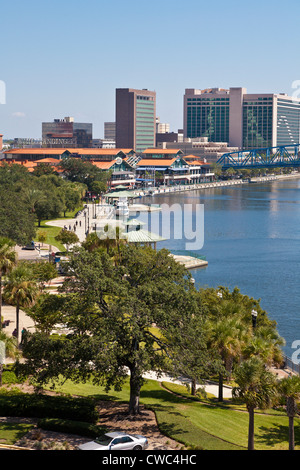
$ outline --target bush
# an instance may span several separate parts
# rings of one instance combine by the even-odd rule
[[[18,378],[15,373],[12,369],[12,366],[7,365],[9,366],[4,366],[3,370],[2,379],[2,383],[7,385],[18,384],[22,383],[26,380],[23,378]]]
[[[98,418],[98,414],[94,402],[88,398],[78,398],[58,396],[51,396],[39,394],[28,394],[18,391],[8,391],[0,390],[0,416],[15,416],[43,418],[45,417],[50,418],[74,419],[95,424]]]
[[[73,421],[69,420],[48,418],[44,418],[39,420],[37,424],[39,428],[50,431],[66,433],[70,434],[74,434],[82,436],[94,438],[106,432],[107,432],[107,428],[89,423],[78,421]]]

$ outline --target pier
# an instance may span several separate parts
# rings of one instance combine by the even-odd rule
[[[179,255],[171,254],[178,263],[183,264],[186,268],[187,269],[192,269],[205,267],[209,264],[206,260],[195,257],[183,255]]]

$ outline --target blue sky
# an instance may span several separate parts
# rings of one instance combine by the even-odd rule
[[[182,127],[184,88],[245,86],[249,92],[282,92],[293,94],[292,83],[300,78],[299,54],[300,30],[299,26],[300,2],[296,0],[276,1],[267,0],[237,1],[153,0],[149,2],[133,0],[80,0],[43,1],[29,0],[11,0],[2,3],[0,33],[1,55],[0,80],[6,84],[6,104],[0,104],[0,131],[5,138],[24,137],[41,138],[41,122],[72,115],[79,122],[93,122],[93,138],[103,138],[103,122],[115,120],[115,88],[127,87],[155,89],[157,96],[157,114],[163,122],[169,122],[173,131]]]

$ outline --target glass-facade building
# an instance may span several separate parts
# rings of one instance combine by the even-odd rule
[[[292,145],[300,143],[300,135],[299,131],[300,127],[300,106],[299,102],[291,98],[283,98],[279,95],[277,98],[277,142],[278,146],[292,144]]]
[[[207,96],[202,98],[201,97],[187,98],[187,129],[186,127],[187,137],[191,138],[202,137],[208,137],[208,141],[219,142],[229,142],[229,97],[213,97]]]
[[[156,93],[145,89],[141,90],[131,89],[116,89],[116,148],[132,148],[136,153],[141,153],[147,148],[151,148],[155,147],[156,135]]]
[[[243,148],[246,149],[273,147],[273,97],[257,97],[251,98],[251,96],[244,100],[243,105]]]
[[[136,111],[135,134],[136,147],[135,149],[137,153],[143,152],[147,148],[155,146],[155,134],[154,123],[156,123],[155,108],[155,102],[154,97],[150,96],[141,95],[137,94],[136,99]]]
[[[229,90],[215,88],[203,90],[187,89],[184,96],[184,138],[190,138],[207,137],[210,142],[227,142],[231,146],[246,150],[249,149],[292,145],[300,143],[300,100],[292,98],[284,94],[248,94],[245,88],[230,88]]]

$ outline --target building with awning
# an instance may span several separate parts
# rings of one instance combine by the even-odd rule
[[[42,148],[35,148],[15,148],[4,151],[3,155],[5,159],[24,160],[39,160],[45,158],[54,158],[61,159],[65,157],[69,157],[80,158],[85,160],[102,161],[110,161],[115,160],[118,158],[125,159],[134,157],[135,153],[133,149],[99,148]]]
[[[180,149],[173,149],[153,148],[149,148],[145,150],[144,150],[142,154],[142,158],[147,159],[151,158],[156,159],[171,159],[180,157],[183,155],[183,151]]]
[[[169,158],[171,154],[167,154],[168,159],[161,156],[155,159],[152,153],[152,157],[148,158],[143,158],[136,164],[136,183],[144,185],[150,182],[155,186],[159,183],[169,186],[174,185],[181,185],[199,183],[212,181],[214,178],[214,174],[210,169],[210,165],[206,162],[198,158],[191,155],[184,157],[180,155]]]
[[[97,161],[99,160],[91,160],[89,161],[99,169],[105,171],[110,171],[111,175],[108,184],[109,188],[112,189],[117,186],[121,186],[126,189],[134,188],[136,180],[135,177],[135,173],[133,169],[129,163],[124,158],[118,157],[118,158],[111,160]]]
[[[189,166],[181,156],[166,159],[160,158],[143,158],[136,164],[136,179],[137,183],[140,182],[152,180],[155,187],[158,180],[162,184],[166,185],[179,184],[186,184],[190,181]]]
[[[125,222],[123,222],[126,232],[133,231],[133,230],[137,231],[141,230],[141,227],[145,225],[145,222],[143,222],[137,219],[129,219]]]
[[[130,243],[135,243],[152,246],[153,244],[154,249],[156,249],[157,243],[166,240],[166,239],[156,234],[143,229],[138,229],[140,230],[133,230],[126,232],[128,233],[123,234],[124,238],[126,238],[129,244]]]
[[[131,199],[138,198],[139,196],[135,193],[132,191],[120,190],[122,191],[115,191],[105,194],[105,196],[103,196],[111,202],[115,200],[117,201],[120,198],[126,198],[130,200]]]

